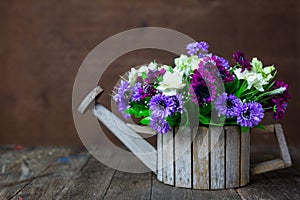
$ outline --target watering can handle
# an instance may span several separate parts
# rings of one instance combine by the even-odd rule
[[[92,104],[93,101],[94,103],[96,96],[97,98],[97,95],[103,92],[103,89],[99,86],[96,87],[83,99],[78,108],[78,111],[82,114],[84,114],[89,108]]]
[[[289,167],[292,165],[291,159],[287,145],[283,130],[281,124],[275,124],[273,125],[265,125],[268,126],[273,130],[270,131],[275,132],[275,133],[279,147],[280,153],[280,158],[275,159],[268,161],[266,161],[256,164],[252,167],[251,168],[251,173],[252,175],[256,174],[260,174],[266,172]]]

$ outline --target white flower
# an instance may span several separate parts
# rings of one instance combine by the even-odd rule
[[[281,94],[287,89],[285,87],[282,87],[275,89],[267,93],[270,95]]]
[[[189,72],[196,70],[194,69],[198,69],[198,65],[201,59],[196,56],[191,56],[189,57],[185,55],[181,55],[180,57],[175,59],[174,62],[175,66],[174,70],[177,71],[185,73],[187,76],[191,73]]]
[[[169,70],[169,66],[167,65],[163,65],[159,67],[159,70],[164,69],[167,71]]]
[[[149,66],[148,64],[148,69],[153,70],[151,71],[156,70],[157,70],[158,67],[156,62],[150,62]]]
[[[234,71],[234,72],[236,76],[239,80],[242,79],[246,80],[248,84],[248,85],[247,89],[251,89],[249,88],[253,87],[262,92],[264,91],[263,86],[264,85],[265,85],[269,83],[265,81],[262,75],[262,74],[254,72],[249,72],[246,68],[242,73],[241,70],[243,69],[239,68],[235,70]]]
[[[137,78],[138,74],[137,70],[135,68],[131,68],[131,70],[128,74],[128,78],[130,85],[134,85]]]
[[[248,84],[247,90],[248,88],[249,90],[252,86],[253,87],[262,92],[264,91],[263,86],[268,84],[271,79],[273,79],[274,75],[272,75],[272,73],[275,69],[275,67],[273,66],[263,67],[263,63],[259,60],[257,58],[253,58],[251,62],[252,68],[249,72],[246,68],[243,72],[241,72],[242,70],[241,68],[235,69],[234,72],[236,76],[239,80],[242,79],[246,80]]]
[[[131,70],[128,74],[128,79],[131,85],[134,85],[138,76],[142,76],[143,73],[149,74],[148,73],[149,68],[151,70],[157,70],[157,63],[155,62],[150,62],[148,66],[144,66],[146,65],[139,67],[141,68],[135,69],[136,68],[131,68]]]
[[[252,68],[251,72],[252,71],[258,73],[260,73],[263,77],[266,82],[269,82],[273,77],[272,73],[275,69],[275,67],[273,65],[271,66],[264,67],[262,62],[255,57],[254,57],[251,62]]]
[[[174,71],[173,73],[167,70],[163,77],[163,80],[157,88],[157,89],[162,91],[163,93],[164,94],[169,96],[176,95],[176,91],[183,88],[186,85],[182,82],[182,78],[183,74],[178,72],[179,71]]]

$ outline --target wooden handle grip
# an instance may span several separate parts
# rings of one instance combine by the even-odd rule
[[[279,158],[272,160],[259,163],[255,165],[251,168],[251,173],[252,175],[256,174],[260,174],[266,172],[284,168],[289,167],[292,165],[291,159],[287,145],[283,130],[281,124],[275,124],[270,126],[274,126],[273,131],[275,133],[278,143],[280,151],[280,158]]]
[[[82,101],[78,108],[78,111],[82,114],[83,114],[87,111],[91,104],[95,100],[96,96],[102,92],[103,92],[103,89],[99,86],[98,86],[92,90]]]

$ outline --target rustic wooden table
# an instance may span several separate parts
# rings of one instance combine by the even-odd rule
[[[81,148],[45,147],[28,147],[24,148],[21,146],[0,146],[0,199],[15,199],[19,200],[34,199],[97,199],[203,199],[296,199],[300,199],[300,170],[299,159],[293,159],[294,163],[293,167],[277,171],[251,177],[251,183],[245,187],[237,189],[210,191],[203,191],[177,188],[165,185],[157,181],[155,176],[151,173],[135,174],[120,172],[105,166],[99,162]]]

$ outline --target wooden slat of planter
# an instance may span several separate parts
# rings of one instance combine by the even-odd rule
[[[180,187],[191,188],[192,186],[192,164],[191,160],[192,156],[191,148],[192,136],[191,128],[186,126],[180,126],[179,128],[175,130],[175,150],[174,148],[175,154],[175,186]]]
[[[220,189],[225,188],[225,148],[225,144],[224,131],[223,127],[210,127],[209,131],[210,133],[211,154],[210,161],[210,165],[211,173],[210,171],[211,177],[211,189]]]
[[[105,200],[126,199],[146,199],[144,200],[150,199],[151,193],[151,182],[152,174],[151,172],[145,173],[129,173],[118,171],[116,171],[115,175],[114,175],[110,185],[103,199]],[[97,199],[99,198],[94,198]]]
[[[157,155],[158,153],[157,158],[157,178],[159,181],[163,181],[163,138],[162,134],[157,134]]]
[[[240,159],[240,131],[239,127],[235,126],[230,126],[225,128],[226,134],[226,184],[226,188],[231,188],[238,187],[239,185],[240,177],[239,179]]]
[[[165,184],[174,185],[174,147],[173,132],[170,132],[163,135],[163,181]]]
[[[246,133],[241,133],[241,145],[240,158],[241,156],[240,163],[240,186],[244,186],[249,183],[250,173],[250,133],[248,132]]]
[[[50,199],[54,197],[59,200],[65,192],[71,187],[73,183],[73,179],[77,176],[79,171],[82,167],[87,161],[89,157],[89,154],[85,152],[76,153],[76,149],[75,152],[71,152],[71,156],[64,157],[60,158],[48,168],[41,174],[35,178],[18,193],[14,198],[16,200],[20,197],[26,199],[26,197],[30,197],[30,199]]]
[[[193,184],[193,188],[198,189],[209,189],[209,140],[209,136],[208,129],[205,127],[199,127],[194,129],[193,134]]]

